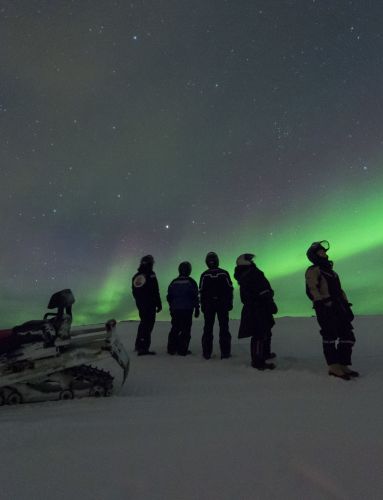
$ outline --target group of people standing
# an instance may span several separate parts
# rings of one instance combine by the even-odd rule
[[[229,358],[231,354],[231,334],[229,328],[229,313],[233,307],[233,286],[230,275],[227,271],[219,267],[219,258],[215,252],[208,252],[205,261],[207,268],[200,276],[199,287],[191,275],[192,267],[189,261],[181,262],[178,267],[178,275],[168,286],[167,298],[171,317],[171,327],[168,337],[167,350],[168,354],[185,356],[191,353],[189,347],[193,317],[198,318],[201,310],[204,318],[203,334],[201,340],[203,357],[207,360],[211,358],[213,349],[213,330],[216,318],[219,324],[219,342],[221,359]],[[323,240],[312,244],[306,253],[312,264],[306,271],[306,291],[313,304],[321,330],[323,342],[323,351],[328,367],[328,374],[346,380],[358,376],[357,372],[350,369],[352,348],[355,341],[352,324],[353,315],[346,295],[342,289],[339,278],[333,269],[333,263],[328,258],[327,251],[329,247],[328,242]],[[259,370],[274,369],[275,365],[271,360],[277,356],[271,350],[272,327],[275,325],[274,316],[278,311],[274,298],[274,291],[264,274],[254,263],[254,254],[246,253],[237,257],[234,277],[238,283],[243,306],[238,334],[239,338],[251,338],[250,346],[251,362],[253,367]],[[162,310],[162,305],[157,278],[153,268],[155,259],[150,254],[142,258],[137,272],[132,279],[132,290],[140,316],[135,346],[138,355],[154,355],[155,351],[150,351],[151,335],[155,322],[156,314]]]

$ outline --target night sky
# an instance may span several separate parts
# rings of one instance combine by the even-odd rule
[[[69,287],[75,294],[74,321],[78,323],[137,317],[131,294],[131,279],[143,254],[153,254],[164,303],[167,287],[181,260],[190,260],[197,281],[208,251],[218,252],[222,266],[233,273],[236,257],[243,252],[256,253],[256,262],[272,283],[281,315],[312,315],[312,309],[304,291],[305,252],[313,240],[329,239],[331,257],[357,314],[383,313],[383,168],[383,3],[339,0],[7,0],[0,1],[0,225],[1,327],[42,316],[52,292]],[[239,299],[237,290],[233,317],[239,317]],[[169,318],[166,305],[160,319]]]

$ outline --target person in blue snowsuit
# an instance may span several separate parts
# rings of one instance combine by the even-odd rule
[[[191,337],[191,332],[193,311],[196,318],[199,316],[199,307],[198,286],[194,279],[190,277],[192,268],[190,263],[185,261],[179,265],[179,276],[172,281],[168,287],[167,300],[169,304],[171,319],[171,329],[168,337],[167,352],[172,355],[177,354],[184,356],[191,353],[188,349]]]

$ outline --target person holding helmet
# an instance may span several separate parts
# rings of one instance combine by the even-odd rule
[[[256,265],[253,261],[254,254],[247,253],[239,256],[236,261],[236,266],[234,275],[240,287],[240,297],[243,305],[239,330],[238,334],[238,338],[244,338],[251,337],[250,352],[253,367],[259,370],[271,369],[275,369],[275,364],[265,362],[271,357],[275,357],[275,353],[270,353],[271,330],[275,323],[273,316],[278,310],[273,298],[274,292],[264,274]]]
[[[147,255],[141,258],[140,265],[137,272],[132,279],[132,291],[139,313],[140,318],[135,345],[135,349],[139,356],[157,353],[149,350],[151,342],[151,335],[155,322],[156,314],[162,310],[162,305],[159,291],[159,287],[156,275],[153,270],[154,260],[153,255]]]
[[[219,336],[219,342],[222,360],[231,356],[231,336],[229,330],[229,312],[233,307],[233,285],[229,273],[225,270],[220,268],[218,255],[214,252],[209,252],[206,257],[205,261],[208,269],[203,272],[200,277],[199,287],[201,304],[201,309],[204,315],[204,326],[202,338],[202,344],[203,356],[206,360],[211,358],[213,347],[213,331],[216,315],[220,326]]]
[[[323,351],[328,367],[329,375],[348,380],[359,375],[356,371],[350,370],[352,350],[355,340],[352,323],[354,317],[347,297],[341,286],[339,276],[333,269],[333,262],[329,260],[327,253],[330,247],[328,241],[324,240],[311,244],[306,254],[312,264],[305,272],[306,288],[306,293],[313,302],[313,307],[316,313],[318,322],[321,328],[320,332],[323,340]]]
[[[191,332],[193,312],[195,317],[199,318],[199,304],[198,287],[196,281],[190,277],[192,267],[190,262],[185,261],[180,263],[178,268],[179,276],[172,281],[168,287],[167,300],[169,304],[171,319],[171,329],[168,338],[167,352],[172,355],[177,354],[184,356],[191,353],[188,349],[191,337]]]

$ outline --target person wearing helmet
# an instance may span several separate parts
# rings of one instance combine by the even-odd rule
[[[341,286],[339,276],[333,269],[333,262],[329,260],[327,253],[330,244],[324,240],[312,243],[306,253],[307,257],[313,263],[305,272],[306,293],[312,302],[321,329],[320,331],[323,341],[323,351],[328,367],[328,373],[333,376],[348,380],[359,375],[356,371],[350,370],[352,350],[355,340],[352,323],[354,317],[347,297]]]
[[[226,270],[219,268],[219,258],[215,252],[209,252],[206,257],[205,261],[208,269],[203,272],[200,277],[199,287],[201,304],[201,309],[204,315],[204,326],[202,338],[202,344],[203,356],[206,360],[211,358],[213,347],[213,332],[216,315],[220,326],[219,334],[219,342],[222,360],[231,356],[231,336],[229,330],[229,312],[233,306],[233,285],[229,274]]]
[[[169,304],[171,319],[171,329],[168,337],[167,352],[172,355],[177,354],[184,356],[191,353],[188,349],[191,337],[191,332],[193,312],[197,319],[199,315],[199,304],[198,287],[196,281],[190,277],[192,267],[190,263],[185,261],[180,263],[178,268],[179,276],[173,280],[168,287],[167,300]]]
[[[156,275],[153,270],[154,258],[150,255],[146,255],[141,259],[138,271],[132,278],[132,291],[139,313],[140,319],[135,344],[135,349],[139,356],[151,354],[155,354],[155,352],[149,350],[151,342],[151,335],[155,322],[156,314],[162,310],[162,305],[159,291],[159,287]]]
[[[251,337],[250,352],[253,367],[259,370],[271,369],[275,369],[275,364],[265,362],[271,357],[275,357],[275,354],[270,352],[271,330],[275,323],[273,316],[278,310],[273,298],[274,292],[264,274],[256,265],[253,261],[254,254],[247,253],[239,256],[236,261],[236,266],[234,275],[240,287],[240,297],[243,305],[239,330],[238,334],[238,338],[244,338]]]

